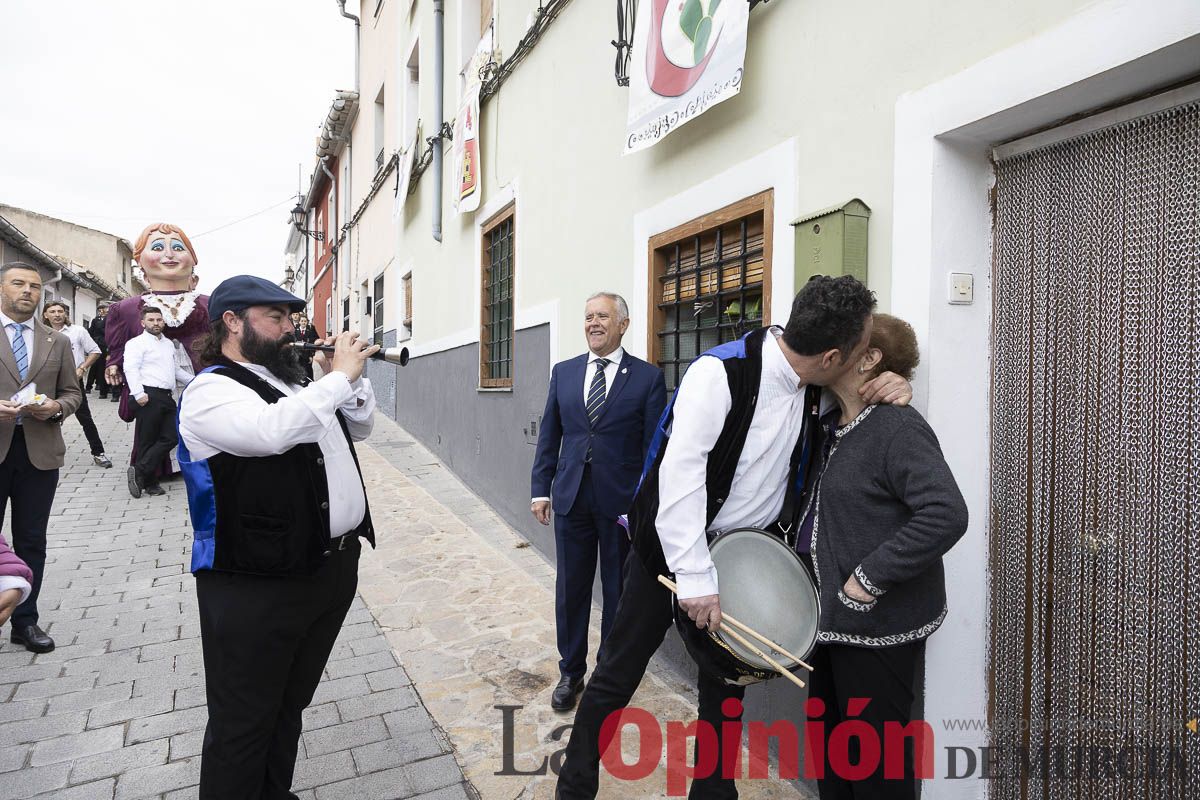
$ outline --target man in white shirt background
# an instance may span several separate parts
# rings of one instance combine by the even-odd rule
[[[186,383],[192,376],[177,363],[175,343],[161,334],[165,323],[160,309],[145,305],[140,311],[143,333],[126,343],[124,354],[124,370],[130,396],[137,404],[135,412],[135,441],[136,461],[128,469],[128,488],[133,498],[139,498],[143,492],[150,495],[166,494],[158,482],[158,467],[177,444],[176,409],[173,393],[177,381]]]
[[[310,383],[290,342],[293,326],[288,312],[304,309],[304,302],[268,281],[247,275],[225,280],[211,295],[208,308],[211,329],[199,355],[205,367],[182,394],[179,422],[179,463],[187,484],[194,535],[191,568],[196,580],[209,717],[203,745],[199,800],[242,800],[289,797],[304,710],[310,702],[356,590],[360,537],[375,545],[370,512],[353,444],[371,432],[375,398],[369,381],[361,376],[365,360],[380,349],[347,332],[335,338],[333,358],[316,357],[324,377]]]
[[[43,321],[50,327],[66,336],[70,342],[76,370],[76,374],[80,381],[82,390],[84,380],[93,366],[101,360],[102,350],[86,328],[71,323],[69,317],[69,308],[64,302],[56,300],[45,304],[43,311]],[[74,415],[82,426],[96,465],[111,469],[112,463],[105,453],[105,449],[91,414],[86,391],[82,391],[82,402]]]

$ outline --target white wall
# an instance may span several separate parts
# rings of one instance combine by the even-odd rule
[[[1056,121],[1168,85],[1194,74],[1200,66],[1200,4],[1186,0],[1112,0],[1089,6],[1053,28],[987,58],[954,75],[900,99],[896,106],[892,310],[918,328],[924,357],[917,382],[918,403],[937,432],[971,510],[971,526],[965,538],[946,558],[950,614],[942,630],[929,641],[926,677],[926,715],[945,744],[979,746],[986,734],[947,733],[938,726],[946,718],[986,719],[988,474],[989,448],[991,218],[986,196],[992,180],[991,145],[1052,125]],[[951,271],[973,272],[976,292],[973,306],[950,306],[946,299],[946,274]],[[925,798],[963,798],[984,796],[984,782],[939,780],[927,785]]]

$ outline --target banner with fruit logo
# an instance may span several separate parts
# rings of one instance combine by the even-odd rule
[[[717,104],[739,93],[743,73],[749,12],[749,3],[744,0],[640,0],[630,70],[630,99],[625,154],[653,146],[674,130]]]

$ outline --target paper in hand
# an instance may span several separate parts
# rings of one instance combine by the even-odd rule
[[[11,401],[23,406],[28,405],[40,405],[45,399],[44,395],[37,394],[36,384],[30,383],[22,388],[19,392],[12,396]]]

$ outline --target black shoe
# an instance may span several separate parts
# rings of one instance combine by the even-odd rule
[[[558,711],[568,711],[575,707],[578,694],[584,689],[584,681],[582,677],[575,679],[563,676],[558,683],[553,692],[551,702],[551,709]]]
[[[35,624],[26,626],[13,626],[11,634],[11,641],[15,644],[23,645],[26,650],[36,653],[44,653],[52,651],[55,646],[53,639],[39,627]]]
[[[114,394],[109,397],[110,402],[119,402],[119,395],[115,394]]]
[[[143,490],[145,494],[153,496],[160,496],[166,494],[165,490],[159,485],[155,484],[155,485],[146,486]]]
[[[127,470],[127,480],[129,492],[133,498],[141,498],[143,488],[140,477],[135,466],[130,466]]]

